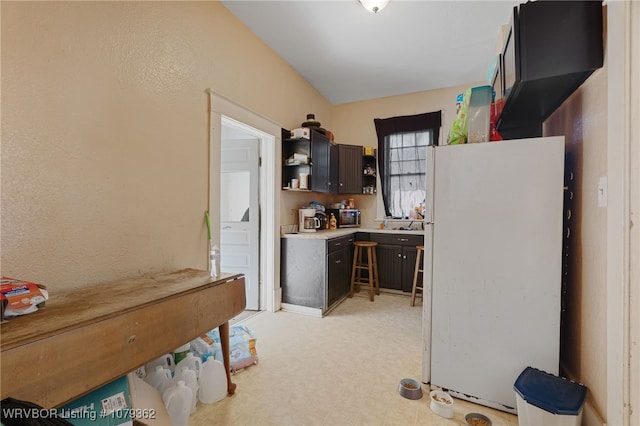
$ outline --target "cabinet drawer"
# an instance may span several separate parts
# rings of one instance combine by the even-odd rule
[[[346,248],[350,248],[354,240],[354,234],[341,237],[334,238],[327,240],[327,254],[334,252],[338,250]]]
[[[411,246],[424,245],[424,236],[422,232],[416,231],[418,235],[397,234],[393,234],[371,233],[370,240],[377,242],[380,244],[392,245]]]

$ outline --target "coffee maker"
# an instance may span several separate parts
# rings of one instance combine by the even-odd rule
[[[302,209],[299,209],[299,224],[298,228],[299,232],[316,232],[316,230],[319,226],[319,220],[315,217],[316,209],[312,208],[306,208]]]

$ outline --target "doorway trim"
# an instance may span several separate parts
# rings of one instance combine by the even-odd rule
[[[280,309],[282,296],[279,261],[280,257],[279,228],[277,220],[280,216],[280,205],[276,201],[277,175],[276,160],[281,142],[281,126],[275,122],[208,88],[210,103],[209,107],[210,119],[209,163],[209,211],[214,211],[220,198],[220,163],[223,126],[235,127],[254,136],[260,140],[260,155],[261,159],[260,178],[260,310],[276,311]],[[211,215],[212,240],[216,244],[220,243],[219,215]]]
[[[637,373],[640,364],[632,355],[638,355],[637,339],[640,334],[639,328],[632,322],[638,318],[637,302],[633,304],[640,288],[637,272],[637,263],[633,257],[637,255],[638,229],[632,225],[638,206],[638,163],[633,154],[638,152],[637,123],[633,119],[639,97],[637,72],[638,60],[633,54],[638,30],[637,26],[640,10],[634,2],[621,2],[613,1],[607,3],[607,45],[608,89],[607,198],[607,291],[606,295],[607,313],[606,344],[607,348],[606,373],[607,390],[606,397],[606,424],[637,424],[640,386],[632,373]]]

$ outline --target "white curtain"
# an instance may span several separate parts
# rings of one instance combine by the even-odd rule
[[[416,218],[414,213],[417,208],[420,212],[426,196],[426,147],[432,144],[433,132],[430,130],[417,132],[397,133],[386,136],[388,149],[387,164],[388,178],[387,205],[393,218]]]

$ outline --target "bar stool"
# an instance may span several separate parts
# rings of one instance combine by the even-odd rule
[[[424,302],[422,280],[419,286],[418,283],[418,274],[423,273],[423,269],[420,268],[421,259],[424,248],[422,244],[415,247],[417,250],[416,261],[413,280],[411,300],[411,306],[415,306],[416,294],[418,290],[420,293],[420,297]]]
[[[354,241],[354,254],[350,286],[348,297],[353,297],[354,290],[359,292],[361,285],[369,285],[369,291],[370,301],[374,301],[374,293],[380,295],[377,264],[376,251],[377,242],[363,241]],[[366,263],[362,258],[366,248]],[[362,273],[363,269],[367,271],[367,275],[365,278]]]

